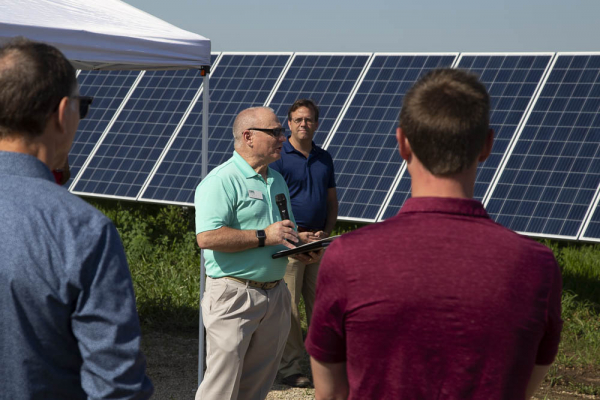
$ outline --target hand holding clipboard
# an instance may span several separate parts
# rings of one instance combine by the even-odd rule
[[[317,251],[321,249],[326,248],[332,241],[341,235],[336,235],[323,239],[305,244],[299,246],[292,249],[288,249],[280,251],[272,255],[273,259],[290,256],[297,254],[300,254],[312,251]]]

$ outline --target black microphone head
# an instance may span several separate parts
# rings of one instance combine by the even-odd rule
[[[282,220],[286,220],[290,219],[289,214],[287,208],[287,200],[285,196],[285,194],[281,193],[275,196],[276,203],[278,208],[279,209]]]
[[[285,202],[287,201],[285,195],[286,194],[281,193],[279,194],[277,194],[275,198],[276,202]]]

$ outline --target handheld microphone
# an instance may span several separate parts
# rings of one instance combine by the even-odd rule
[[[279,209],[282,220],[289,220],[290,218],[287,207],[287,201],[285,195],[286,194],[281,193],[277,194],[275,198],[278,209]]]

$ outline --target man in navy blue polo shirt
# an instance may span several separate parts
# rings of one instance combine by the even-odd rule
[[[313,137],[318,125],[319,109],[312,100],[299,99],[288,110],[288,125],[291,131],[288,141],[284,143],[280,159],[269,166],[282,174],[289,188],[292,210],[295,216],[300,239],[305,243],[329,237],[337,221],[338,205],[333,162],[329,153],[314,144]],[[295,387],[311,387],[311,381],[301,373],[300,363],[304,350],[304,345],[298,309],[301,294],[306,307],[307,323],[310,324],[315,296],[316,282],[320,259],[309,264],[305,264],[295,259],[290,258],[284,279],[292,296],[292,315],[291,328],[279,369],[279,373],[284,384]]]

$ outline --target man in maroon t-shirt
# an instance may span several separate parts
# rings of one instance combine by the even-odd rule
[[[489,95],[475,76],[459,70],[445,69],[426,74],[405,96],[397,136],[400,153],[412,178],[412,196],[395,217],[341,236],[328,248],[320,268],[313,317],[306,344],[311,360],[317,399],[524,399],[533,395],[556,356],[562,325],[560,314],[561,286],[560,271],[551,251],[534,241],[510,231],[491,220],[480,202],[472,199],[478,162],[484,161],[492,151],[493,133],[489,126]]]

